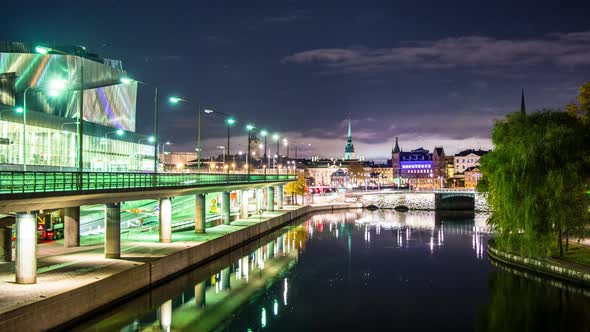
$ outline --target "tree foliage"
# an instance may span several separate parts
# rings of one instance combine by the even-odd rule
[[[348,166],[348,173],[350,178],[352,182],[356,184],[360,183],[364,183],[365,179],[365,173],[364,168],[361,162],[355,162],[350,162]]]
[[[586,193],[590,179],[589,172],[589,157],[590,153],[589,128],[581,119],[560,111],[543,111],[529,115],[518,112],[510,114],[503,120],[496,122],[492,132],[492,139],[496,149],[481,159],[481,169],[485,179],[493,212],[490,222],[497,232],[496,242],[502,249],[512,250],[528,256],[550,255],[552,247],[561,245],[564,232],[574,232],[588,224],[588,197]]]
[[[577,103],[573,102],[568,103],[565,108],[566,113],[571,116],[576,117],[587,123],[590,121],[590,80],[580,87],[578,96],[576,97]]]
[[[290,182],[286,185],[284,189],[286,193],[293,196],[293,195],[297,195],[304,196],[307,191],[308,190],[306,182],[304,173],[299,173],[297,177],[297,181]]]

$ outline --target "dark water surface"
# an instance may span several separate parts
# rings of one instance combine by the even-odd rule
[[[486,255],[487,236],[484,215],[445,215],[432,212],[354,211],[319,214],[303,219],[161,286],[75,328],[79,330],[112,331],[328,331],[434,330],[473,331],[590,331],[590,298],[587,291],[502,267],[493,267]]]

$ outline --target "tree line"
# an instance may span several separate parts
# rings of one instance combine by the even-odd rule
[[[478,190],[488,193],[488,198],[493,210],[492,216],[488,222],[496,232],[495,241],[499,248],[515,252],[527,256],[549,256],[557,249],[561,257],[568,248],[570,238],[587,236],[590,223],[588,210],[590,203],[588,192],[590,187],[590,81],[581,87],[576,102],[569,103],[564,110],[543,110],[529,114],[518,112],[508,114],[504,119],[496,121],[492,131],[493,151],[480,159],[483,178],[478,185]]]

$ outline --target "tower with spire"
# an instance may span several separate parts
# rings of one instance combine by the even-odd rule
[[[401,175],[400,162],[400,158],[401,150],[399,146],[398,139],[396,136],[395,141],[395,146],[392,150],[392,169],[393,177],[396,178],[400,176]]]
[[[352,142],[351,123],[351,118],[349,113],[348,124],[348,129],[347,142],[345,146],[345,149],[344,160],[353,160],[354,158],[354,146]]]
[[[525,99],[524,93],[524,89],[522,89],[521,98],[521,108],[520,110],[522,114],[526,114]]]

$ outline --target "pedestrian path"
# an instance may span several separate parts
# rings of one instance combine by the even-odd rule
[[[239,219],[228,225],[220,225],[208,228],[206,233],[197,234],[192,230],[173,232],[171,243],[159,243],[159,237],[158,232],[130,232],[121,237],[121,259],[110,259],[104,258],[104,245],[99,243],[98,238],[81,239],[81,246],[73,248],[64,248],[60,240],[51,243],[39,244],[37,254],[37,283],[28,285],[15,284],[14,263],[0,263],[0,314],[8,312],[18,308],[80,287],[171,254],[206,242],[295,210],[302,206],[285,206],[282,210],[273,212],[265,212],[261,215],[254,215],[246,219]]]

